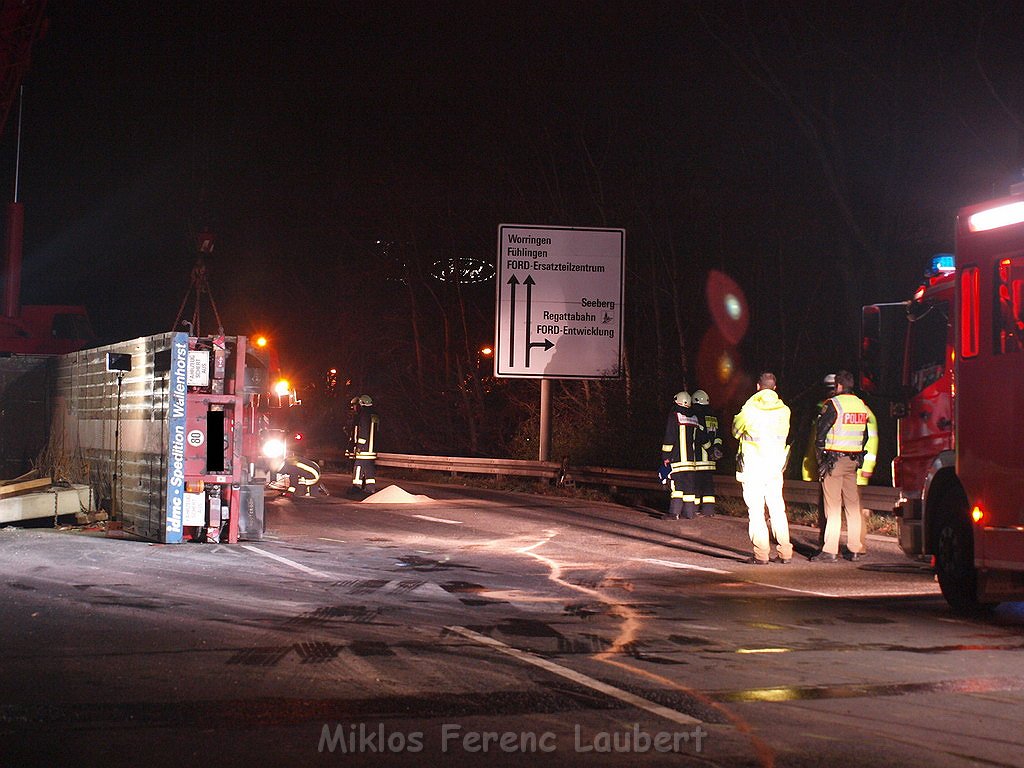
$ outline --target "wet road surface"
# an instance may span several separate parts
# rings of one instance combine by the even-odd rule
[[[4,650],[0,679],[0,765],[467,765],[703,765],[748,766],[1024,765],[1024,604],[1007,604],[984,618],[952,616],[927,569],[905,558],[892,541],[873,537],[868,561],[818,565],[798,554],[789,565],[750,566],[744,521],[721,517],[670,522],[638,509],[578,500],[402,482],[405,492],[428,496],[417,503],[379,503],[395,494],[359,502],[342,496],[347,477],[329,477],[334,496],[317,499],[278,499],[268,503],[268,537],[238,545],[160,545],[46,530],[0,529],[0,636]],[[798,553],[814,552],[812,531],[794,530]]]

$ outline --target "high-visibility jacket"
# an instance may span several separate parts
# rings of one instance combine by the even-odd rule
[[[373,406],[359,406],[353,426],[350,448],[353,458],[357,460],[373,460],[377,458],[375,442],[379,423],[379,418],[373,410]]]
[[[670,461],[671,472],[692,471],[697,468],[699,442],[703,440],[700,420],[691,408],[675,405],[668,417],[662,447],[662,459]]]
[[[714,470],[717,466],[712,454],[714,448],[721,448],[723,442],[719,430],[719,422],[717,416],[711,411],[710,406],[695,404],[691,407],[700,422],[703,438],[696,451],[696,470]]]
[[[858,485],[866,485],[868,482],[868,478],[874,471],[877,461],[877,457],[879,440],[877,423],[877,419],[872,411],[869,408],[869,416],[867,426],[867,438],[864,448],[864,456],[862,466],[858,469],[857,478]]]
[[[873,448],[870,459],[872,471],[876,460],[877,444],[877,422],[869,407],[858,396],[848,393],[842,393],[826,401],[818,420],[817,429],[817,447],[823,450],[854,454],[865,453],[865,465],[867,461],[867,444],[872,437]]]
[[[868,436],[864,448],[864,457],[862,465],[857,472],[857,485],[868,485],[869,476],[873,474],[876,465],[879,439],[876,414],[869,410],[867,426],[868,430]],[[816,430],[813,424],[808,440],[807,449],[804,456],[802,466],[802,478],[806,481],[817,481],[817,439]],[[822,402],[817,405],[817,412],[820,414],[826,403]]]
[[[759,477],[765,474],[781,473],[785,467],[789,449],[786,442],[789,432],[791,411],[773,389],[761,389],[749,398],[733,420],[732,435],[739,439],[742,464],[738,458],[736,478],[742,482],[747,478]]]

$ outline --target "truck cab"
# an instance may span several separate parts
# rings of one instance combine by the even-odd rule
[[[932,556],[943,595],[954,608],[963,609],[1024,597],[1024,485],[1020,479],[1024,436],[1024,196],[1010,196],[962,209],[958,218],[956,255],[937,255],[915,295],[905,303],[869,305],[862,312],[861,387],[889,399],[898,424],[897,455],[893,464],[893,482],[901,494],[895,510],[901,547],[910,556]]]

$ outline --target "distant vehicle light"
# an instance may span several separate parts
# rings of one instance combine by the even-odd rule
[[[268,342],[267,338],[264,336],[258,336],[255,340],[255,345],[261,348],[267,346]]]
[[[493,350],[490,346],[485,346],[480,349],[480,353],[484,356],[490,356],[493,354]]]
[[[1020,201],[977,212],[968,217],[968,229],[972,232],[981,232],[1024,222],[1024,201]]]
[[[280,397],[283,397],[288,395],[291,389],[290,384],[287,379],[281,379],[274,384],[273,390],[274,394]]]
[[[293,434],[293,439],[297,441],[302,441],[303,437],[302,433],[297,432]]]
[[[975,506],[971,513],[972,520],[976,523],[981,523],[985,516],[984,512],[979,506]]]

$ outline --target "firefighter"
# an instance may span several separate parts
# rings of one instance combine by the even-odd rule
[[[695,500],[698,516],[714,517],[716,500],[715,495],[714,475],[717,460],[722,457],[722,438],[719,432],[718,418],[711,409],[709,397],[703,390],[696,390],[692,397],[692,409],[699,420],[703,439],[697,450],[695,481]]]
[[[320,484],[321,471],[319,466],[316,462],[295,456],[291,456],[281,464],[275,472],[275,478],[267,487],[295,496],[308,497],[323,495],[327,495],[326,491]]]
[[[376,490],[375,474],[376,446],[376,438],[379,427],[379,416],[375,413],[373,399],[366,393],[351,400],[353,415],[350,444],[348,454],[353,460],[352,485],[353,492],[368,495]]]
[[[663,466],[669,469],[670,505],[668,515],[669,519],[692,519],[696,516],[697,508],[695,492],[696,488],[696,479],[698,436],[700,432],[700,422],[692,407],[692,397],[688,392],[680,391],[674,397],[674,406],[668,416],[662,448]]]
[[[873,465],[867,466],[869,441],[878,442],[874,416],[869,407],[853,393],[853,375],[847,371],[839,371],[836,375],[836,395],[826,401],[818,418],[816,428],[816,443],[819,479],[822,485],[826,519],[825,536],[821,551],[809,559],[818,562],[836,562],[839,558],[839,544],[844,508],[847,522],[847,544],[852,562],[864,558],[864,548],[862,535],[863,521],[858,482],[858,470],[862,470],[862,478],[868,479],[873,469],[874,455],[870,456]]]
[[[746,402],[733,420],[732,433],[739,441],[736,478],[742,484],[744,501],[748,508],[748,532],[753,548],[753,557],[747,561],[761,566],[769,563],[770,551],[769,529],[765,519],[766,506],[771,524],[771,531],[776,541],[777,562],[786,564],[791,561],[793,549],[790,539],[783,492],[783,474],[788,458],[789,448],[787,441],[790,425],[790,410],[776,393],[776,378],[773,373],[763,372],[759,378],[756,391]]]

